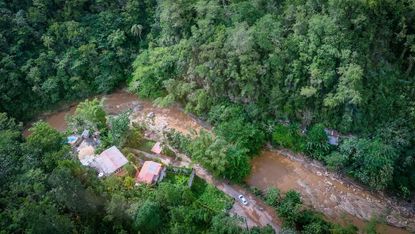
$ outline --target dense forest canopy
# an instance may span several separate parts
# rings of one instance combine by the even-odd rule
[[[227,215],[224,211],[230,208],[233,201],[211,185],[196,177],[192,188],[188,187],[186,179],[179,175],[170,177],[159,184],[157,188],[145,186],[134,186],[134,166],[125,177],[114,176],[99,180],[96,172],[92,169],[81,165],[68,145],[62,143],[64,139],[63,134],[52,128],[43,122],[39,122],[31,129],[32,133],[26,140],[22,138],[19,125],[4,114],[0,114],[0,157],[1,161],[0,174],[0,233],[188,233],[265,233],[273,233],[272,228],[268,227],[248,230],[243,229],[239,226],[240,221]],[[124,138],[130,130],[123,130]],[[129,140],[136,141],[141,138],[134,138]]]
[[[2,1],[0,3],[0,94],[0,112],[6,112],[20,120],[27,120],[40,111],[60,102],[83,98],[99,92],[108,92],[119,86],[129,75],[131,71],[131,63],[145,42],[144,37],[150,30],[153,20],[156,3],[152,1],[90,1],[86,0],[72,1],[48,0],[26,1]]]
[[[324,163],[331,169],[343,172],[375,190],[388,190],[408,200],[413,197],[415,189],[415,83],[415,2],[411,0],[129,0],[10,0],[0,0],[0,113],[0,135],[0,232],[30,232],[35,233],[58,232],[134,232],[139,230],[149,233],[239,233],[243,232],[237,221],[221,211],[230,205],[225,196],[202,181],[192,190],[174,179],[164,182],[156,189],[148,188],[132,189],[132,177],[98,180],[92,171],[81,166],[64,142],[63,135],[42,122],[34,125],[31,136],[25,139],[21,135],[22,127],[18,122],[31,120],[39,113],[61,103],[85,98],[97,93],[107,93],[126,83],[131,91],[163,107],[176,102],[183,104],[186,110],[206,120],[214,126],[212,133],[202,132],[197,136],[185,136],[172,132],[167,137],[170,143],[212,172],[215,176],[241,183],[250,172],[250,159],[258,154],[267,141],[305,154]],[[141,137],[142,133],[128,128],[128,117],[106,118],[103,111],[91,113],[89,108],[97,108],[98,101],[84,102],[72,120],[81,127],[103,128],[105,146],[131,144],[127,136]],[[299,194],[289,192],[282,200],[277,190],[270,190],[264,196],[290,226],[311,234],[318,228],[335,233],[347,233],[335,230],[322,219],[301,210]],[[328,144],[325,128],[336,129],[344,136],[337,147]],[[218,207],[208,212],[202,206],[218,200]],[[246,233],[271,233],[270,228],[246,230]]]
[[[414,1],[366,1],[320,0],[252,1],[162,1],[158,8],[148,48],[135,59],[133,76],[129,81],[130,89],[143,97],[154,98],[159,105],[167,105],[174,102],[184,102],[187,111],[195,113],[216,125],[216,133],[234,143],[240,143],[238,136],[229,136],[244,130],[247,135],[260,131],[270,137],[273,131],[274,143],[310,154],[311,157],[325,161],[331,168],[341,169],[375,189],[392,187],[405,196],[410,197],[409,190],[415,190],[414,157],[414,76],[415,30],[414,26],[415,6]],[[326,140],[319,135],[325,127],[335,129],[346,135],[353,134],[354,138],[345,140],[337,151],[330,153],[333,149],[324,144]],[[243,147],[261,146],[263,137],[255,133],[256,141],[244,141]],[[307,130],[319,123],[301,141],[301,130]],[[277,126],[281,123],[290,123],[288,130],[282,131],[287,126]]]
[[[252,119],[264,119],[272,117],[299,121],[305,125],[317,121],[345,132],[372,132],[381,126],[395,124],[395,129],[413,122],[412,101],[413,75],[414,2],[410,1],[274,1],[190,1],[164,1],[159,7],[159,14],[152,32],[152,42],[149,50],[141,54],[135,62],[135,74],[131,84],[132,88],[137,88],[142,96],[155,97],[167,95],[166,101],[181,100],[189,104],[187,109],[201,113],[221,101],[244,105]]]

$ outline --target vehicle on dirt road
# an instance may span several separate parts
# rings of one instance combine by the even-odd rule
[[[247,200],[243,195],[239,195],[238,198],[240,202],[244,205],[248,205],[248,201]]]

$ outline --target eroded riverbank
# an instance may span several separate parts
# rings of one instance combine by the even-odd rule
[[[284,151],[276,152],[266,150],[253,161],[253,170],[251,175],[247,180],[247,184],[264,189],[273,185],[284,191],[295,189],[302,194],[304,202],[327,215],[328,219],[342,223],[351,221],[360,228],[365,225],[365,221],[374,213],[386,213],[389,218],[388,222],[397,225],[399,220],[402,226],[414,226],[415,218],[398,209],[398,205],[389,198],[375,196],[364,188],[356,186],[351,187],[343,181],[334,177],[331,173],[326,174],[325,168],[310,164],[299,157],[291,155],[292,157],[283,156]],[[194,130],[198,131],[203,127],[199,121],[186,114],[178,107],[161,108],[153,106],[151,102],[139,99],[134,95],[121,90],[112,94],[101,96],[104,100],[105,111],[110,114],[116,114],[129,109],[134,109],[133,117],[137,121],[143,120],[150,112],[154,113],[153,124],[160,130],[172,128],[184,133]],[[62,131],[66,128],[65,115],[73,113],[75,105],[66,109],[44,117],[43,119],[55,128]],[[390,226],[380,224],[379,229],[380,233],[408,233],[408,231]]]
[[[274,151],[266,150],[252,161],[252,170],[251,175],[247,178],[247,182],[250,186],[254,186],[264,190],[270,186],[274,186],[285,192],[291,189],[295,189],[301,193],[305,204],[325,214],[328,219],[340,223],[346,223],[351,222],[362,230],[365,226],[367,221],[374,215],[384,216],[387,222],[396,225],[413,228],[415,224],[415,218],[409,210],[395,203],[392,199],[377,195],[351,182],[342,180],[336,175],[328,171],[317,162],[312,162],[298,155],[292,155],[289,151],[283,150],[276,150]],[[386,225],[378,225],[378,229],[379,233],[410,233],[406,230]]]

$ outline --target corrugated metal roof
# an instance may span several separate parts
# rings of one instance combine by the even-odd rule
[[[141,172],[137,172],[136,179],[137,182],[141,183],[145,183],[150,184],[154,183],[157,177],[158,177],[162,170],[162,165],[158,163],[151,161],[146,161],[143,165],[140,171]]]
[[[102,152],[99,156],[95,158],[94,162],[94,166],[99,170],[106,175],[108,175],[114,173],[115,171],[123,166],[128,163],[128,161],[123,154],[119,151],[117,147],[113,146]]]

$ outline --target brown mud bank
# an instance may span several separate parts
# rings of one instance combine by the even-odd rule
[[[138,103],[138,98],[134,95],[123,90],[119,90],[115,92],[107,95],[101,95],[90,98],[90,100],[95,98],[103,100],[105,111],[109,114],[117,114],[123,111],[130,109],[134,104]],[[67,127],[67,123],[65,120],[65,116],[74,114],[74,113],[79,102],[75,102],[73,103],[67,104],[60,108],[52,112],[47,112],[40,115],[35,122],[41,120],[45,121],[51,126],[59,131],[65,131]],[[29,129],[33,124],[33,122],[26,124],[23,134],[26,138],[30,133]],[[146,104],[150,105],[150,101]]]
[[[381,224],[377,226],[379,233],[408,233],[410,232],[397,227],[405,227],[411,230],[415,230],[415,218],[414,211],[409,208],[411,204],[401,205],[395,200],[378,193],[371,192],[355,183],[345,179],[334,173],[328,171],[318,162],[307,159],[302,156],[293,154],[286,150],[266,150],[252,161],[252,171],[246,182],[251,186],[254,186],[264,190],[272,186],[276,187],[285,192],[291,189],[298,190],[301,194],[305,204],[325,214],[328,219],[340,223],[347,223],[351,222],[361,229],[366,225],[365,221],[370,220],[371,216],[383,217],[384,221],[396,227]]]

